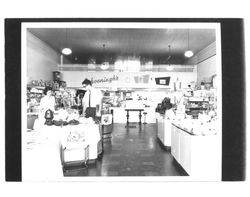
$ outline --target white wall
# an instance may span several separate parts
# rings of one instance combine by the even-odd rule
[[[216,74],[217,73],[217,69],[216,54],[216,46],[215,42],[214,42],[197,54],[197,62],[198,60],[197,67],[197,81],[199,85],[201,81],[205,81],[207,82],[211,80],[211,76]]]
[[[197,81],[199,85],[201,81],[205,81],[206,82],[211,81],[211,76],[215,74],[216,74],[216,56],[217,55],[213,56],[206,60],[202,62],[197,65]]]
[[[199,85],[201,81],[203,81],[207,82],[211,80],[211,76],[216,74],[217,72],[217,68],[218,66],[216,60],[216,42],[213,42],[201,51],[187,61],[186,64],[193,64],[197,65],[197,82]]]
[[[57,66],[60,62],[60,53],[59,53],[52,48],[47,44],[39,39],[35,36],[29,32],[27,30],[27,80],[28,84],[31,80],[41,80],[39,79],[46,80],[53,80],[53,76],[52,72],[57,70]]]

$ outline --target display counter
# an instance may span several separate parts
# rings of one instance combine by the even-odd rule
[[[181,124],[177,124],[173,123],[171,131],[171,153],[176,160],[184,169],[189,175],[196,179],[201,180],[220,180],[221,174],[221,157],[219,149],[220,147],[220,140],[219,136],[215,133],[208,135],[195,134],[184,128]]]
[[[63,179],[63,172],[61,163],[60,152],[60,147],[59,138],[55,138],[55,133],[45,133],[38,131],[34,130],[30,132],[26,132],[25,136],[26,142],[24,146],[24,151],[22,151],[22,181],[59,181]]]
[[[170,149],[171,145],[171,135],[172,121],[164,114],[156,113],[157,131],[157,136],[158,138],[166,149]]]
[[[24,148],[23,157],[23,161],[22,165],[23,169],[23,181],[29,181],[36,180],[40,181],[61,180],[63,177],[63,173],[61,161],[60,152],[61,145],[65,143],[70,132],[78,132],[85,136],[84,137],[85,143],[89,145],[89,159],[92,160],[97,158],[100,151],[100,144],[101,139],[100,132],[98,124],[85,124],[61,126],[47,126],[37,120],[34,126],[34,131],[26,133],[25,138],[26,143]]]

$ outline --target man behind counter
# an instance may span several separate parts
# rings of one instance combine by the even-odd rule
[[[102,117],[101,116],[102,98],[102,92],[99,90],[93,87],[92,88],[92,83],[89,79],[85,79],[82,83],[83,89],[87,91],[86,92],[82,100],[83,111],[83,115],[86,117],[88,117],[88,113],[87,115],[86,112],[87,107],[92,107],[96,108],[96,115],[94,115],[98,118]]]

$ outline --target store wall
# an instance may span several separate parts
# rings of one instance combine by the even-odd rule
[[[216,56],[213,56],[208,59],[204,61],[197,65],[197,81],[199,85],[201,82],[202,81],[207,82],[211,82],[212,78],[211,77],[216,74]]]
[[[211,81],[211,76],[215,75],[217,73],[217,69],[216,54],[216,46],[215,42],[214,42],[197,54],[197,82],[199,85],[201,81],[207,82]]]
[[[216,60],[216,42],[213,42],[201,51],[191,58],[187,60],[188,61],[184,64],[190,65],[189,64],[193,65],[197,65],[197,83],[199,84],[202,82],[200,81],[209,82],[211,81],[211,76],[216,74],[218,66]]]
[[[60,64],[60,53],[56,51],[47,44],[29,32],[27,30],[27,80],[28,84],[31,80],[53,80],[53,77],[52,72],[57,70],[57,65]],[[66,63],[70,61],[64,59],[65,64]]]

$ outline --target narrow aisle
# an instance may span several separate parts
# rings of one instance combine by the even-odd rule
[[[160,146],[156,136],[156,131],[155,124],[142,124],[141,129],[139,125],[131,123],[129,128],[125,128],[125,124],[114,124],[105,128],[108,129],[113,129],[112,138],[109,140],[104,141],[104,153],[102,159],[100,159],[94,164],[89,165],[88,169],[83,169],[68,171],[64,176],[183,176],[187,175],[185,171],[179,167],[179,166],[174,160],[170,152],[163,150]]]

